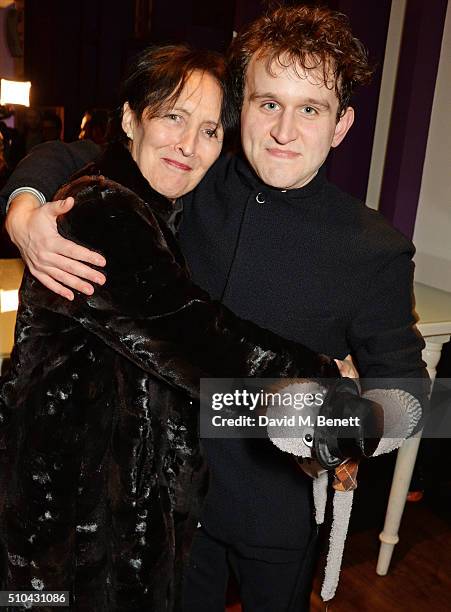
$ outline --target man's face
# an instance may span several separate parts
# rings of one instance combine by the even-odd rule
[[[271,186],[283,189],[301,188],[311,180],[325,160],[331,147],[336,147],[344,138],[353,121],[353,109],[348,107],[337,124],[338,101],[334,87],[324,85],[322,68],[306,73],[298,66],[296,75],[293,65],[286,67],[274,61],[269,72],[266,66],[266,58],[253,57],[249,63],[246,74],[244,97],[241,119],[241,133],[243,149],[250,164],[262,181]]]

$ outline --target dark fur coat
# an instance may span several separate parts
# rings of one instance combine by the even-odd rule
[[[207,471],[198,440],[199,377],[336,375],[335,364],[326,358],[238,318],[191,282],[185,262],[167,222],[171,214],[171,203],[151,190],[126,150],[118,144],[58,194],[58,198],[74,195],[77,202],[71,212],[59,219],[59,230],[63,235],[105,255],[107,282],[90,297],[78,293],[72,303],[50,292],[26,271],[22,285],[11,370],[0,386],[1,452],[1,590],[69,590],[74,597],[71,609],[98,612],[131,611],[165,612],[179,609],[183,572],[207,484]]]

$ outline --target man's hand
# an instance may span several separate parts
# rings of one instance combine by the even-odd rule
[[[335,359],[335,361],[342,377],[353,378],[359,378],[359,374],[356,368],[352,359],[351,355],[347,355],[344,360]]]
[[[335,468],[346,459],[359,460],[363,457],[369,457],[373,455],[383,434],[384,426],[383,408],[380,404],[361,396],[359,386],[349,378],[341,378],[330,384],[325,398],[320,408],[313,436],[313,446],[315,453],[315,458],[324,469]]]
[[[69,300],[74,300],[74,294],[69,288],[91,295],[94,291],[94,287],[83,279],[102,285],[106,279],[103,274],[82,263],[82,261],[97,266],[105,266],[106,262],[103,256],[63,238],[57,231],[57,217],[68,212],[75,202],[72,197],[40,206],[38,199],[28,193],[20,193],[11,203],[6,220],[5,226],[11,239],[21,252],[22,257],[33,275],[47,288]]]

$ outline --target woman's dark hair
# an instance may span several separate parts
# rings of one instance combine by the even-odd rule
[[[123,82],[120,93],[120,113],[125,102],[127,102],[139,121],[143,115],[147,118],[160,115],[164,110],[173,105],[180,95],[187,80],[194,71],[198,71],[209,74],[217,81],[223,92],[223,97],[221,115],[221,122],[225,134],[236,128],[238,114],[231,106],[232,96],[228,96],[225,59],[219,54],[208,50],[197,50],[184,45],[169,45],[148,48],[137,56],[131,65],[127,75]]]

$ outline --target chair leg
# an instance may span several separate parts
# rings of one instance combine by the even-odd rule
[[[389,499],[385,520],[384,527],[379,537],[381,543],[376,571],[377,574],[382,576],[387,574],[395,544],[399,542],[398,532],[414,467],[417,454],[421,438],[421,432],[418,432],[415,436],[405,441],[398,451],[398,453]]]

